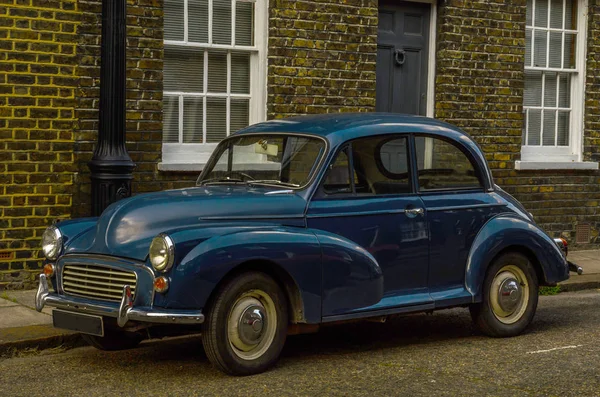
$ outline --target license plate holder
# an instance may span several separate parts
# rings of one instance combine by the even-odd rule
[[[100,316],[85,314],[54,309],[53,312],[53,323],[54,327],[102,337],[104,336],[103,318]]]

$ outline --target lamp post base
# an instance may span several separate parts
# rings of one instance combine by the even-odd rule
[[[130,160],[108,160],[92,159],[88,164],[91,171],[91,180],[92,216],[99,216],[107,206],[114,202],[131,195],[131,182],[133,178],[132,172],[135,167],[135,163]]]

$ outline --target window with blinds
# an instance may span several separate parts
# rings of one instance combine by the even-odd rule
[[[525,121],[523,137],[523,146],[535,148],[568,148],[572,142],[574,118],[578,113],[574,111],[576,106],[582,106],[579,102],[573,100],[574,84],[580,83],[579,73],[582,66],[577,63],[578,40],[580,35],[578,28],[578,0],[527,0],[524,103]]]
[[[182,151],[182,145],[191,144],[203,145],[208,150],[212,150],[215,144],[230,134],[259,120],[260,116],[252,116],[256,91],[262,89],[262,83],[253,80],[263,52],[261,47],[262,39],[257,39],[257,8],[262,5],[263,0],[164,0],[164,85],[163,108],[163,142],[168,149]]]

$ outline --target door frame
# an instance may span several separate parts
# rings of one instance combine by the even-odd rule
[[[436,56],[436,48],[437,6],[437,0],[402,0],[411,3],[421,3],[430,4],[430,15],[428,51],[428,66],[427,89],[426,117],[434,117],[435,107],[435,78]]]

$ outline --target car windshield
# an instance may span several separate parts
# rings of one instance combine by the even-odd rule
[[[316,170],[317,165],[325,149],[325,141],[318,138],[296,135],[270,134],[268,135],[243,135],[225,140],[217,148],[207,167],[198,180],[197,185],[228,183],[259,184],[278,185],[293,188],[300,188],[306,185]]]

